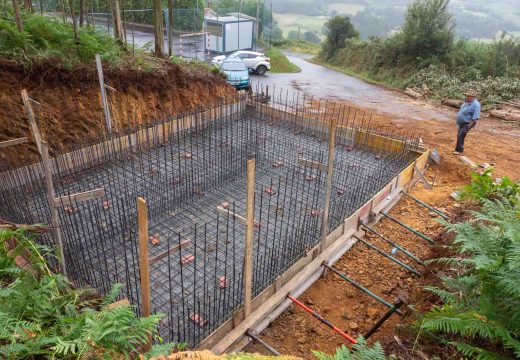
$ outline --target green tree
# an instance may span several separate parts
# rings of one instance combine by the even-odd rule
[[[196,32],[201,31],[203,26],[204,12],[205,5],[204,0],[176,0],[174,3],[174,28],[183,31],[192,32]]]
[[[453,22],[451,13],[448,10],[449,0],[416,0],[408,6],[403,27],[400,36],[402,40],[402,55],[412,61],[427,64],[445,60],[447,56],[453,47],[454,41]]]
[[[316,31],[306,31],[303,35],[303,40],[314,44],[318,44],[322,41],[321,40]]]
[[[322,49],[322,54],[327,58],[325,59],[330,59],[338,50],[344,48],[346,45],[346,40],[351,38],[355,38],[359,37],[359,34],[352,24],[348,16],[337,16],[328,20],[325,25],[327,29],[327,37]]]

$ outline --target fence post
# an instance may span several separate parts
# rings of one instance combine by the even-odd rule
[[[21,94],[25,110],[29,120],[31,132],[35,141],[42,160],[42,163],[46,185],[46,193],[51,215],[51,224],[54,237],[58,251],[58,257],[60,265],[60,270],[64,276],[67,276],[66,261],[65,263],[64,249],[59,226],[59,219],[56,206],[54,199],[55,193],[52,176],[52,163],[51,165],[48,149],[48,144],[43,140],[35,119],[34,111],[31,104],[31,100],[28,95],[26,89],[22,89]]]
[[[254,190],[255,180],[255,159],[247,160],[247,197],[246,220],[246,240],[245,244],[244,267],[244,315],[246,319],[251,312],[252,302],[252,279],[253,271],[252,267],[253,263],[253,243],[254,221],[254,198],[255,194]]]
[[[44,141],[40,140],[40,144],[42,163],[45,177],[47,198],[49,204],[51,215],[51,223],[59,253],[60,269],[63,275],[67,277],[66,263],[64,253],[64,249],[61,234],[58,214],[56,204],[54,199],[55,197],[55,193],[52,176],[52,166],[50,160],[48,149],[48,144]]]
[[[112,136],[112,125],[110,112],[108,103],[107,98],[103,72],[101,60],[99,54],[95,55],[96,64],[98,75],[103,106],[107,129],[110,136]]]
[[[323,252],[326,246],[326,240],[329,230],[328,219],[329,221],[330,202],[332,186],[333,168],[334,162],[335,140],[337,122],[337,118],[333,115],[330,125],[329,134],[329,142],[326,183],[325,206],[323,215],[322,232],[322,237],[320,245],[320,252]]]
[[[35,120],[35,118],[31,103],[26,89],[21,90],[21,94],[24,105],[29,121],[32,134],[39,152],[42,153],[41,144],[42,138]]]
[[[140,274],[141,296],[141,316],[145,317],[150,315],[151,311],[150,290],[150,279],[149,262],[148,241],[149,237],[148,226],[148,210],[146,201],[142,198],[138,196],[137,201],[138,229],[139,243],[139,264]],[[151,344],[151,338],[149,338],[148,344]]]

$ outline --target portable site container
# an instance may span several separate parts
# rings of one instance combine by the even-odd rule
[[[233,16],[226,16],[222,17],[205,17],[205,28],[208,33],[210,38],[206,45],[211,52],[222,53],[227,53],[239,50],[253,50],[254,44],[254,38],[255,20],[247,18],[240,18]]]

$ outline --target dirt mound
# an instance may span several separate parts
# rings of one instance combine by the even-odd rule
[[[0,61],[0,132],[0,141],[26,136],[32,139],[20,94],[21,89],[27,89],[31,98],[35,100],[34,110],[40,130],[52,149],[56,149],[85,140],[94,139],[106,132],[103,111],[96,70],[91,67],[79,67],[72,70],[64,69],[52,63],[44,63],[28,69],[9,61]],[[105,69],[105,82],[116,91],[107,90],[111,108],[113,126],[115,130],[123,130],[127,127],[161,118],[167,115],[184,113],[223,99],[234,94],[235,90],[227,85],[222,77],[200,70],[190,69],[165,62],[158,71],[142,71],[131,68]],[[18,146],[2,151],[8,157],[12,152],[36,155],[36,149],[33,143],[23,146]]]

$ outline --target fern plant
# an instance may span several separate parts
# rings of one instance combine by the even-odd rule
[[[453,258],[438,259],[441,263],[448,264],[457,271],[460,276],[442,278],[442,287],[432,287],[426,288],[441,298],[445,305],[435,307],[421,319],[420,326],[423,331],[439,334],[448,343],[452,345],[465,356],[478,359],[501,359],[506,355],[520,357],[520,205],[504,199],[495,201],[482,200],[483,206],[481,210],[473,213],[474,221],[456,224],[445,224],[448,230],[456,233],[454,245],[459,255]]]
[[[52,273],[46,265],[44,253],[49,249],[37,245],[29,236],[21,231],[0,231],[0,359],[25,359],[39,357],[58,359],[118,359],[131,357],[140,351],[151,336],[155,335],[160,315],[138,318],[131,306],[124,305],[115,307],[109,305],[117,298],[121,289],[121,285],[115,285],[106,297],[92,300],[94,291],[90,289],[74,289],[62,275]],[[32,269],[20,269],[15,262],[15,257],[22,254],[29,258]],[[168,347],[164,345],[152,350],[156,353],[167,351]],[[9,241],[11,246],[6,246]]]
[[[313,353],[318,360],[384,360],[386,359],[384,350],[380,343],[376,342],[372,347],[367,346],[366,340],[361,336],[356,339],[358,344],[353,345],[351,350],[344,345],[336,349],[336,353],[333,355],[329,355],[323,352],[313,351]]]

